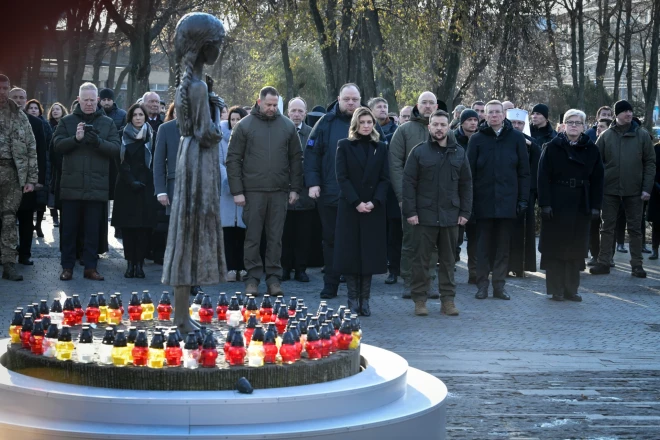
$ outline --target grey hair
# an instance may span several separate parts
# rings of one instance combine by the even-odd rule
[[[577,116],[581,118],[583,124],[586,120],[586,115],[583,111],[576,109],[569,109],[569,110],[565,112],[563,120],[565,121],[569,118],[573,116]]]
[[[82,84],[79,89],[79,96],[81,95],[83,90],[94,90],[97,94],[98,96],[98,89],[96,85],[90,82],[86,82]]]
[[[141,99],[142,99],[142,102],[146,101],[147,96],[151,94],[155,94],[158,98],[160,102],[160,95],[157,93],[152,91],[148,91],[146,92],[145,92]]]

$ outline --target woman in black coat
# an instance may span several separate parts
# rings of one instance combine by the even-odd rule
[[[649,202],[647,212],[647,220],[652,223],[652,253],[648,260],[658,260],[658,250],[660,243],[660,141],[654,145],[656,157],[656,172],[654,185]]]
[[[602,205],[604,181],[604,169],[598,148],[584,132],[586,115],[582,111],[571,109],[565,113],[564,120],[566,126],[565,133],[561,133],[546,145],[541,156],[538,172],[538,195],[542,218],[539,250],[542,255],[540,268],[546,270],[546,281],[547,293],[554,301],[582,301],[578,292],[580,272],[585,267],[584,258],[588,251],[590,226],[593,218],[598,218]]]
[[[123,240],[125,258],[127,261],[126,278],[144,278],[143,263],[148,251],[149,239],[156,222],[156,212],[157,204],[154,187],[153,178],[151,145],[153,141],[152,129],[149,124],[145,123],[147,113],[143,105],[135,104],[127,111],[127,123],[124,128],[120,156],[117,164],[118,172],[115,187],[112,225],[116,228],[121,228]]]
[[[379,135],[375,129],[376,120],[368,108],[360,107],[354,112],[349,129],[349,137],[339,141],[336,156],[336,174],[340,191],[335,235],[334,264],[337,272],[345,275],[348,292],[348,305],[352,313],[358,313],[363,316],[371,316],[369,302],[372,274],[378,274],[387,272],[386,215],[386,207],[389,178],[388,151],[386,145],[379,141]]]

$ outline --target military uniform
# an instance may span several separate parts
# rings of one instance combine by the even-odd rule
[[[38,178],[36,144],[32,129],[26,116],[13,101],[8,100],[6,107],[0,109],[0,213],[2,220],[2,227],[0,233],[0,248],[2,262],[7,273],[7,265],[15,263],[17,255],[16,249],[18,240],[16,229],[16,214],[22,199],[22,188],[27,184],[36,184]]]

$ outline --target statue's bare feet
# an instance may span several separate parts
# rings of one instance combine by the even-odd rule
[[[200,324],[193,320],[192,318],[188,317],[189,318],[183,321],[184,322],[178,323],[176,324],[178,328],[184,336],[191,332],[195,332],[193,331],[198,330],[201,328]]]
[[[184,337],[190,332],[193,332],[201,328],[200,324],[193,320],[190,315],[189,310],[188,303],[190,295],[190,286],[175,286],[174,291],[175,295],[174,300],[174,313],[173,322],[176,327],[180,330]]]

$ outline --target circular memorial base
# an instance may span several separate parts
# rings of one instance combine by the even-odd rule
[[[0,430],[6,438],[37,439],[263,439],[328,439],[345,440],[421,438],[428,439],[444,439],[447,389],[441,381],[426,373],[409,367],[404,359],[389,351],[363,344],[361,348],[362,362],[366,367],[362,372],[343,379],[309,385],[263,389],[256,388],[253,394],[245,395],[230,391],[142,391],[93,387],[59,383],[35,378],[0,367]],[[6,359],[9,339],[0,340],[0,360]]]

